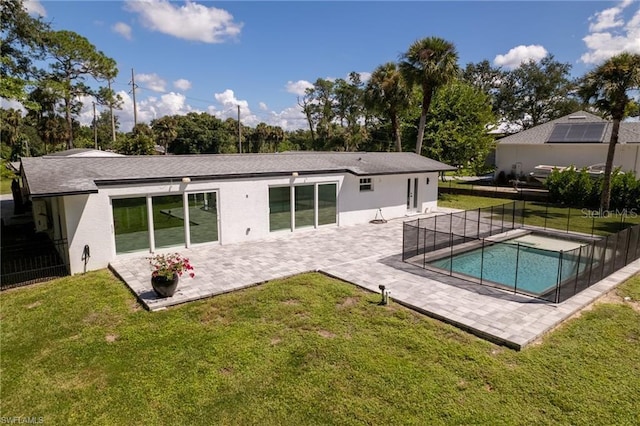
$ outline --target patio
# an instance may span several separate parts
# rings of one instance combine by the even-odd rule
[[[253,286],[272,280],[311,271],[319,271],[374,292],[379,292],[379,285],[385,285],[393,301],[466,330],[485,339],[516,349],[521,349],[640,270],[640,260],[632,263],[563,303],[553,304],[456,279],[425,270],[402,262],[402,220],[393,220],[386,223],[339,227],[331,226],[314,230],[298,230],[294,233],[286,232],[263,241],[226,245],[209,245],[180,250],[182,254],[188,256],[195,268],[196,277],[192,279],[183,277],[173,298],[163,299],[157,298],[150,285],[150,267],[145,256],[124,257],[112,262],[110,267],[128,286],[146,308],[152,311]]]

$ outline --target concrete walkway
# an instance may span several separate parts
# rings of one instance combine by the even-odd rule
[[[640,271],[640,259],[568,300],[557,305],[487,287],[428,271],[401,261],[403,220],[392,220],[385,224],[372,224],[344,227],[331,227],[285,234],[265,240],[223,246],[212,245],[180,250],[195,266],[196,278],[182,277],[175,296],[165,299],[157,298],[151,287],[150,278],[151,267],[145,257],[120,258],[109,265],[115,273],[123,279],[144,306],[151,311],[240,289],[276,279],[311,271],[320,271],[374,292],[379,292],[378,286],[384,284],[391,292],[392,300],[430,316],[455,325],[486,339],[517,349],[521,349],[632,275]]]

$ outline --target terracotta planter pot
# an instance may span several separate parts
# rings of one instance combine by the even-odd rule
[[[176,290],[179,280],[179,275],[175,272],[172,279],[168,279],[163,276],[152,276],[151,279],[152,286],[154,290],[158,296],[164,298],[173,296]]]

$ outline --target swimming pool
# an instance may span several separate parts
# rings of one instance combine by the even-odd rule
[[[543,295],[554,289],[558,283],[576,276],[577,272],[583,272],[587,268],[590,259],[584,253],[579,257],[580,247],[586,243],[532,234],[523,236],[500,242],[485,242],[485,247],[476,248],[456,255],[428,262],[433,267],[476,278],[484,282],[491,282],[511,289],[515,289],[536,295]],[[562,262],[559,254],[563,251]]]

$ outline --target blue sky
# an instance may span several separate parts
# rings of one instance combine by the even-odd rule
[[[63,1],[29,0],[25,4],[32,14],[41,14],[57,29],[72,30],[86,37],[100,50],[117,61],[120,72],[113,87],[125,98],[124,109],[118,113],[123,130],[129,130],[133,119],[129,85],[132,67],[136,76],[139,121],[147,121],[168,114],[184,114],[190,111],[209,112],[223,118],[236,115],[240,104],[242,121],[251,127],[263,121],[289,130],[307,126],[295,101],[307,85],[319,78],[346,78],[350,71],[361,72],[365,78],[379,65],[396,59],[414,40],[429,36],[443,37],[456,45],[462,66],[485,59],[509,69],[528,59],[538,60],[551,53],[559,60],[573,65],[573,76],[578,76],[612,55],[626,49],[640,54],[640,10],[638,2],[552,1],[525,2],[521,1],[374,2],[240,1],[231,2],[146,0],[142,1]],[[89,100],[80,120],[87,123],[91,120]]]

